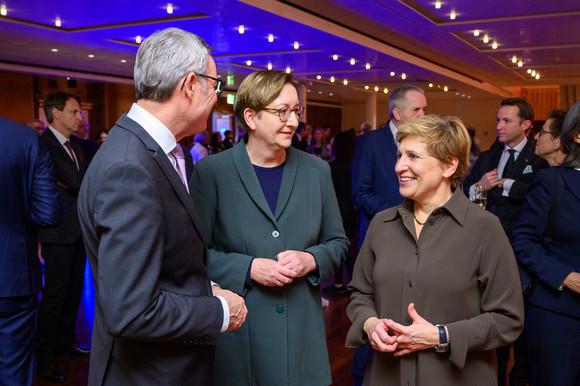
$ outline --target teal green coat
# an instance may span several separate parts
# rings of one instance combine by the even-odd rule
[[[240,329],[222,334],[218,337],[214,373],[214,385],[327,385],[332,382],[325,336],[324,317],[321,302],[320,281],[333,275],[346,255],[348,244],[343,228],[328,164],[307,153],[292,148],[288,148],[275,214],[272,214],[248,156],[244,142],[240,142],[235,148],[197,161],[190,185],[190,190],[206,231],[209,253],[209,273],[211,280],[245,298],[248,313],[246,321]],[[282,287],[267,287],[254,283],[250,288],[244,286],[251,258],[272,258],[286,250],[306,251],[314,254],[319,270]]]

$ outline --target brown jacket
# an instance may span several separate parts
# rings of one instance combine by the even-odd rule
[[[433,211],[426,223],[417,242],[411,209],[414,201],[407,200],[399,206],[391,208],[377,214],[371,223],[356,263],[352,283],[348,286],[353,292],[347,313],[353,324],[348,333],[346,346],[357,347],[369,342],[363,330],[364,321],[370,317],[389,318],[406,326],[412,322],[407,312],[407,305],[413,301],[418,314],[433,324],[447,324],[452,349],[447,353],[436,353],[434,349],[423,350],[398,358],[389,353],[376,352],[374,358],[365,375],[365,385],[497,385],[497,363],[494,349],[515,341],[523,328],[524,310],[519,278],[513,251],[499,221],[495,216],[471,203],[458,188],[445,205]]]

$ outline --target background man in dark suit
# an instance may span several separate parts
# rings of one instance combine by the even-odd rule
[[[502,101],[497,117],[497,129],[498,141],[488,150],[480,154],[470,173],[463,182],[464,193],[469,197],[475,185],[481,186],[487,193],[487,202],[486,209],[498,217],[508,237],[510,237],[514,226],[525,200],[525,195],[534,176],[539,170],[548,166],[547,162],[535,154],[535,143],[527,139],[526,132],[531,126],[534,116],[533,107],[524,98],[507,98]],[[527,374],[525,338],[523,333],[514,344],[514,355],[515,363],[510,375],[510,385],[525,385],[529,382]],[[506,376],[506,368],[510,354],[510,347],[506,346],[498,349],[498,382],[500,386],[505,384]]]
[[[0,385],[31,385],[33,380],[33,337],[38,296],[42,286],[42,273],[38,254],[37,227],[56,226],[62,221],[63,212],[50,157],[36,131],[23,125],[0,117],[0,180],[2,196],[0,203],[0,373]]]
[[[424,92],[421,88],[411,85],[403,85],[394,90],[390,96],[389,101],[390,121],[384,127],[366,133],[358,138],[351,168],[352,176],[352,189],[354,202],[361,210],[360,222],[359,249],[363,242],[370,222],[376,213],[401,203],[403,199],[399,192],[399,182],[395,169],[398,145],[395,138],[398,127],[408,121],[425,115],[427,104]],[[362,384],[367,357],[366,353],[371,347],[366,346],[356,349],[353,363],[352,374],[355,379],[355,385]]]
[[[183,138],[205,130],[208,117],[222,89],[213,58],[209,54],[210,48],[199,36],[174,28],[169,28],[152,35],[141,44],[137,54],[134,74],[137,98],[128,114],[121,117],[94,158],[80,192],[79,212],[94,281],[96,301],[89,380],[89,385],[139,385],[144,384],[211,385],[215,340],[220,331],[237,328],[244,322],[247,311],[242,297],[211,284],[207,275],[207,248],[203,229],[187,186],[182,148],[177,142]]]
[[[54,354],[88,355],[91,350],[76,343],[75,324],[81,299],[86,258],[77,211],[77,198],[87,165],[86,156],[81,147],[75,142],[70,141],[71,134],[76,131],[79,123],[82,119],[80,101],[78,96],[61,91],[47,96],[42,105],[49,124],[41,137],[51,156],[62,200],[65,208],[64,219],[61,225],[53,229],[45,229],[38,232],[45,264],[44,286],[39,307],[36,334],[37,371],[40,376],[51,381],[63,381],[65,376],[54,362]]]

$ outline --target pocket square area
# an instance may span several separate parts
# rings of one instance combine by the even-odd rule
[[[527,165],[522,174],[526,174],[534,172],[533,171],[532,167],[531,165]]]

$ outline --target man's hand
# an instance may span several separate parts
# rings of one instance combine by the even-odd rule
[[[244,322],[246,318],[247,313],[247,309],[245,305],[245,300],[240,296],[228,290],[223,289],[216,285],[212,285],[212,292],[214,296],[219,296],[223,297],[226,301],[228,305],[230,313],[230,318],[229,325],[227,331],[238,329]]]
[[[280,264],[285,267],[291,271],[294,277],[302,277],[315,270],[316,268],[316,263],[314,257],[311,253],[291,250],[287,250],[278,254],[277,257]]]
[[[499,184],[499,180],[498,176],[497,169],[494,169],[484,174],[480,180],[475,184],[481,186],[483,186],[482,187],[484,191],[488,191],[492,189]]]
[[[368,337],[373,349],[383,352],[392,352],[396,350],[398,345],[396,336],[392,336],[388,334],[389,330],[385,323],[386,319],[379,319],[375,317],[370,317],[364,322],[363,328]]]
[[[284,266],[279,262],[271,259],[261,258],[255,258],[252,263],[250,275],[251,280],[265,286],[283,286],[292,282],[294,277],[296,276],[289,268]]]
[[[580,273],[576,272],[571,272],[566,278],[564,281],[564,286],[568,287],[570,290],[576,293],[580,294]]]

